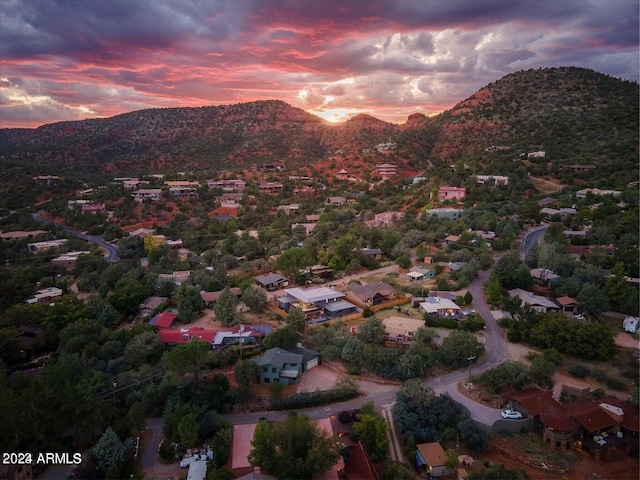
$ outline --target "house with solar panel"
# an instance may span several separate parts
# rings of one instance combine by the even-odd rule
[[[461,309],[454,301],[447,298],[428,296],[425,301],[420,303],[419,308],[421,311],[435,317],[451,317],[460,318]]]

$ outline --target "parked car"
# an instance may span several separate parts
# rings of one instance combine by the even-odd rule
[[[519,412],[514,410],[506,409],[501,412],[501,414],[502,418],[507,419],[522,419],[523,417],[522,413]]]

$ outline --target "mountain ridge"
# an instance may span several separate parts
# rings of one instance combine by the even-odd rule
[[[0,129],[0,144],[4,152],[0,164],[20,162],[39,169],[72,168],[78,171],[110,173],[152,169],[159,165],[171,169],[213,169],[243,167],[271,161],[284,161],[294,164],[312,163],[341,151],[353,156],[380,143],[393,142],[399,146],[393,154],[394,161],[411,163],[446,162],[480,152],[489,145],[512,145],[523,151],[533,148],[550,151],[556,160],[561,157],[568,162],[605,164],[609,161],[627,163],[638,154],[638,84],[613,78],[592,70],[575,67],[558,67],[512,73],[484,87],[439,115],[427,117],[419,113],[411,114],[403,124],[391,124],[367,114],[360,114],[341,123],[332,123],[279,100],[264,100],[229,105],[148,109],[129,112],[108,118],[58,122],[31,129]]]

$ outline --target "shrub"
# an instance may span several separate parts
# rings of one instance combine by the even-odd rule
[[[436,318],[436,317],[427,316],[426,321],[426,325],[430,327],[444,328],[453,329],[458,329],[458,322],[456,319],[449,317],[440,317]]]
[[[577,378],[581,378],[579,379],[586,378],[590,373],[590,371],[588,367],[581,365],[573,365],[569,370],[569,374],[574,377]]]
[[[351,364],[347,366],[347,371],[349,375],[361,375],[361,368],[357,365]]]

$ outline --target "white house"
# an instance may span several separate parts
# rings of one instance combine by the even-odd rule
[[[422,312],[432,315],[445,316],[457,316],[461,309],[456,303],[449,299],[445,298],[429,296],[425,300],[425,302],[420,303],[419,307]]]

